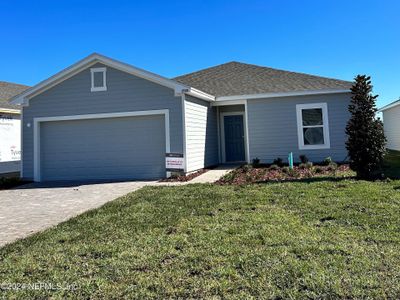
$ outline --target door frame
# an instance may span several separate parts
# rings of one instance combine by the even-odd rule
[[[68,121],[73,120],[90,120],[110,118],[133,117],[140,116],[163,115],[165,124],[165,149],[166,153],[170,153],[170,138],[169,115],[169,109],[163,109],[159,110],[137,111],[109,113],[90,114],[80,115],[59,116],[55,117],[38,117],[33,119],[33,142],[34,146],[33,152],[33,156],[34,182],[41,182],[41,177],[40,144],[40,124],[43,122]],[[169,172],[167,172],[166,176],[169,177]]]
[[[221,147],[222,163],[227,163],[226,160],[225,142],[224,123],[224,117],[227,116],[242,115],[243,117],[243,121],[244,141],[244,145],[243,143],[245,155],[245,160],[239,162],[247,162],[248,160],[248,152],[247,147],[248,143],[247,130],[247,124],[246,113],[243,111],[238,111],[236,112],[224,112],[220,113],[220,125],[221,123],[220,129],[221,143],[220,141]],[[234,162],[227,162],[230,163],[236,163]]]

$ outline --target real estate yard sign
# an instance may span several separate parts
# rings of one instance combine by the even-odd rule
[[[179,153],[166,153],[166,171],[175,172],[183,172],[184,170],[184,159],[183,154]]]
[[[21,153],[20,136],[20,120],[7,117],[0,115],[0,162],[12,161],[16,161],[20,160]]]

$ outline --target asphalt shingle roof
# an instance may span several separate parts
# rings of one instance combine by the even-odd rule
[[[13,105],[8,102],[8,100],[26,90],[29,86],[2,81],[0,81],[0,108],[15,109],[19,109],[21,108],[17,105]]]
[[[293,72],[237,62],[233,61],[184,75],[173,78],[176,81],[218,97],[225,96],[270,93],[315,90],[338,89],[350,89],[352,82]]]

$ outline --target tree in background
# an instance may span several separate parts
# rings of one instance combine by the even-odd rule
[[[370,77],[365,75],[357,75],[351,89],[352,95],[352,99],[348,109],[351,114],[351,116],[346,127],[346,133],[348,137],[346,144],[350,159],[350,167],[357,173],[357,177],[364,179],[371,179],[377,176],[382,167],[384,156],[386,151],[385,149],[386,139],[384,133],[382,121],[376,117],[377,108],[376,107],[376,99],[378,95],[372,96],[372,88]]]

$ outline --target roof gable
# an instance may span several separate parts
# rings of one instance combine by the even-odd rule
[[[285,71],[271,68],[236,62],[235,61],[219,65],[184,75],[172,78],[178,82],[200,89],[217,97],[277,93],[286,93],[312,91],[335,90],[349,90],[352,84],[351,82],[300,73]]]
[[[142,78],[170,88],[174,90],[177,95],[183,92],[193,93],[197,92],[186,85],[156,74],[133,66],[107,57],[96,53],[94,53],[47,79],[28,89],[10,100],[12,104],[29,105],[29,99],[47,90],[65,80],[75,75],[85,69],[98,63],[101,63],[105,65],[116,69]]]

